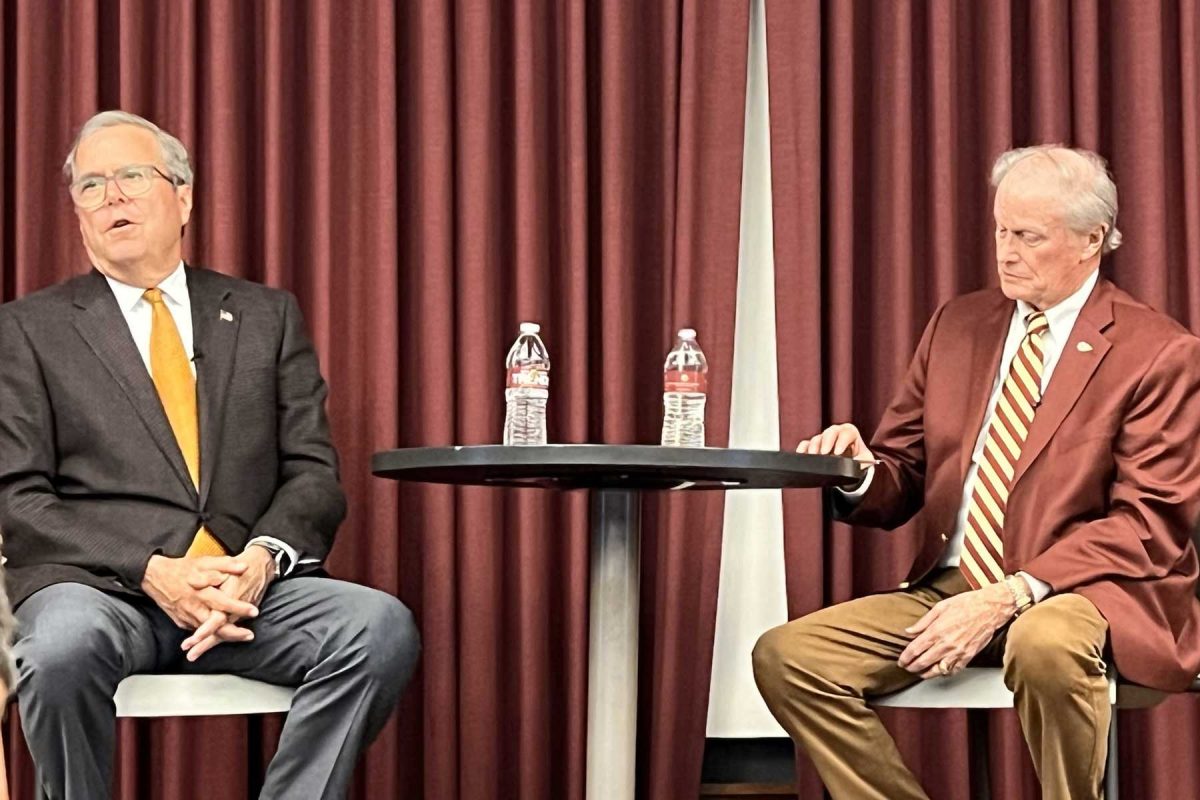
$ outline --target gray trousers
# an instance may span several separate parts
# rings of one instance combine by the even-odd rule
[[[284,726],[277,752],[268,769],[260,798],[343,798],[359,755],[385,725],[419,658],[419,637],[410,611],[391,595],[350,583],[315,576],[276,580],[262,600],[259,617],[247,623],[256,637],[249,643],[223,643],[189,664],[179,646],[189,633],[177,627],[150,599],[112,595],[80,584],[56,584],[36,592],[17,608],[18,633],[14,651],[18,672],[17,695],[22,726],[45,790],[52,800],[94,800],[109,796],[115,745],[115,687],[125,676],[141,672],[228,673],[298,688]]]

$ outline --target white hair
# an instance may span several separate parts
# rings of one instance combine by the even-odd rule
[[[1031,157],[1042,157],[1049,160],[1058,170],[1063,191],[1064,217],[1071,229],[1079,233],[1089,233],[1098,225],[1105,225],[1105,233],[1101,248],[1101,254],[1107,254],[1118,248],[1122,241],[1122,235],[1115,225],[1118,209],[1117,189],[1104,158],[1092,151],[1080,148],[1067,148],[1060,144],[1046,144],[1010,150],[1001,154],[992,166],[990,184],[997,188],[1015,165]],[[1073,154],[1079,158],[1063,157],[1064,152]]]
[[[131,125],[151,131],[156,137],[168,175],[179,185],[192,185],[194,175],[187,150],[179,139],[162,129],[152,122],[138,115],[118,110],[110,110],[98,113],[85,122],[76,136],[63,166],[63,172],[68,182],[74,181],[76,177],[75,159],[77,148],[83,139],[101,129],[122,125]]]

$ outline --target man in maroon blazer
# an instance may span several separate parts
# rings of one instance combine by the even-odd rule
[[[765,633],[754,650],[755,679],[772,713],[811,757],[834,798],[926,798],[866,698],[961,670],[977,657],[1002,663],[1046,798],[1099,798],[1110,717],[1106,673],[1109,655],[1124,678],[1162,691],[1182,691],[1200,671],[1200,604],[1195,597],[1199,565],[1189,534],[1200,513],[1200,339],[1099,276],[1100,257],[1119,246],[1116,190],[1102,158],[1088,151],[1042,146],[1005,152],[993,167],[996,255],[1000,286],[954,299],[934,312],[905,379],[868,447],[853,424],[835,425],[799,445],[799,452],[848,454],[868,465],[859,488],[834,493],[835,514],[847,522],[891,529],[919,515],[920,550],[900,588],[826,608]]]

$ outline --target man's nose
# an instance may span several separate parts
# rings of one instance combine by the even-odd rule
[[[1017,259],[1015,248],[1011,245],[1010,241],[1004,238],[998,238],[996,244],[997,260],[1001,263],[1014,263]]]
[[[106,181],[104,190],[105,192],[104,205],[109,205],[128,201],[128,197],[119,186],[115,178],[111,178]]]

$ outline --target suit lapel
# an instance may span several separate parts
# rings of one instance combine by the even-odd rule
[[[1040,404],[1036,412],[1013,477],[1013,486],[1018,482],[1058,429],[1112,346],[1102,332],[1112,323],[1112,284],[1101,279],[1081,311],[1063,349]]]
[[[999,368],[1015,304],[998,291],[994,294],[999,300],[978,317],[977,335],[972,336],[972,352],[968,368],[966,391],[966,406],[963,418],[965,422],[963,442],[960,453],[960,477],[965,481],[975,444],[982,426],[987,406]]]
[[[186,464],[149,373],[133,339],[124,316],[104,278],[98,271],[94,271],[77,285],[74,300],[76,308],[73,322],[83,339],[103,364],[126,395],[144,425],[180,480],[191,493],[195,492]]]
[[[187,267],[186,271],[192,313],[194,345],[196,356],[198,401],[200,432],[200,502],[203,509],[208,497],[224,419],[224,407],[229,382],[233,369],[240,319],[231,290],[206,271]]]

